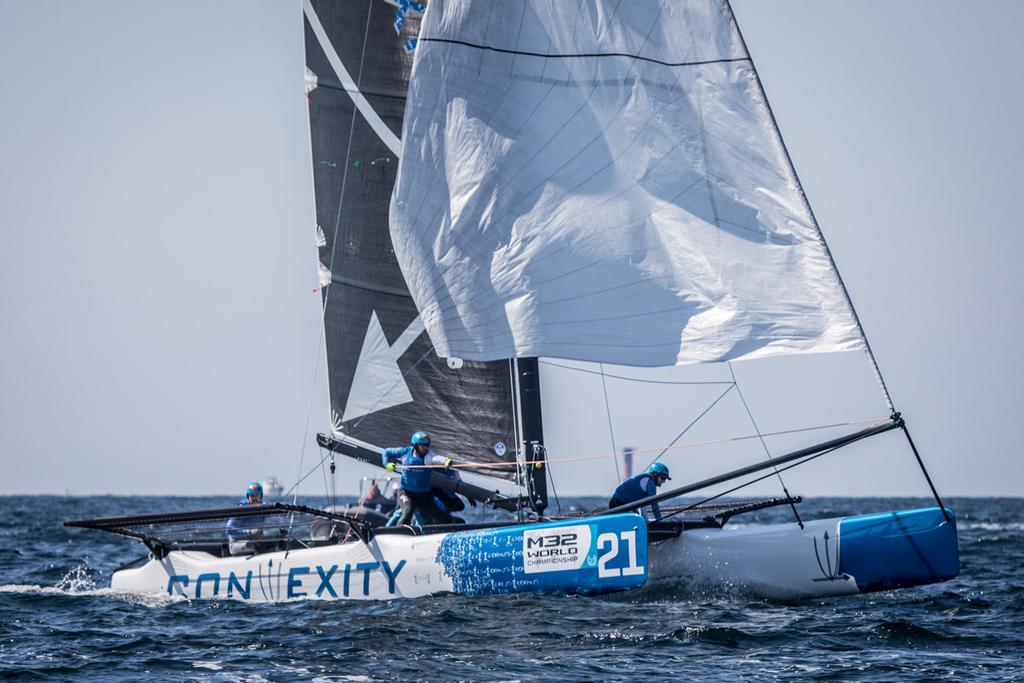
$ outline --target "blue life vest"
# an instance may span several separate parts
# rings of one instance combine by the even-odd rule
[[[398,521],[402,515],[402,511],[400,507],[396,507],[385,526],[390,527],[396,526]],[[415,508],[413,512],[413,520],[416,526],[423,527],[423,518],[418,508]]]
[[[404,467],[401,474],[401,487],[406,491],[417,493],[425,493],[430,491],[432,469],[420,467],[410,468],[406,466],[423,466],[425,463],[423,458],[416,454],[411,446],[406,447],[398,447],[385,449],[382,453],[382,461],[385,466],[389,463],[399,461]]]
[[[258,519],[250,519],[230,518],[226,524],[227,534],[229,541],[236,541],[249,538],[254,535],[253,527],[258,528],[260,524]],[[246,497],[238,502],[239,506],[251,504]]]
[[[615,490],[612,497],[622,504],[628,504],[656,494],[657,488],[652,476],[645,471],[621,483]],[[661,518],[660,507],[655,503],[651,506],[656,520]]]

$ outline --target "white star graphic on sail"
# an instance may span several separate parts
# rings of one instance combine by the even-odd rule
[[[418,315],[393,344],[389,345],[375,311],[371,316],[354,374],[342,420],[346,422],[374,412],[413,401],[412,397],[398,364],[398,360],[425,329],[422,321]]]

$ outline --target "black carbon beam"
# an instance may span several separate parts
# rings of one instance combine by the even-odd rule
[[[688,485],[594,514],[610,514],[634,511],[644,507],[690,493],[744,476],[830,450],[839,448],[878,434],[901,428],[901,424],[896,420],[874,426],[839,438],[766,460]]]
[[[240,505],[176,513],[170,512],[64,521],[64,526],[104,531],[136,539],[148,546],[156,555],[161,553],[155,546],[168,547],[175,545],[159,537],[161,532],[149,533],[138,528],[166,525],[179,525],[191,522],[215,522],[233,519],[256,519],[291,513],[297,513],[344,523],[364,542],[368,542],[373,530],[369,523],[340,514],[306,506],[283,503]]]
[[[951,524],[954,523],[935,486],[929,474],[921,456],[910,434],[906,424],[900,413],[896,412],[892,417],[893,420],[903,431],[910,447],[922,472],[934,498],[947,522]]]
[[[546,453],[543,433],[539,368],[539,363],[537,357],[525,357],[517,359],[519,379],[520,407],[522,418],[523,440],[526,451],[523,455],[524,459],[536,463],[527,466],[527,488],[530,498],[530,505],[538,515],[542,515],[548,504]]]
[[[506,497],[495,490],[491,490],[449,477],[432,471],[431,482],[432,487],[452,491],[477,502],[512,512],[518,510],[521,504],[521,500]],[[317,441],[320,446],[329,450],[377,467],[382,467],[381,454],[375,450],[335,439],[324,434],[317,434]]]

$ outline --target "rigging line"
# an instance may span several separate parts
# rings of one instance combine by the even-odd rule
[[[775,476],[775,472],[770,472],[752,480],[745,482],[723,492],[716,494],[701,501],[687,506],[663,516],[663,520],[690,510],[756,483],[768,478]],[[838,450],[840,445],[816,454],[811,455],[806,458],[786,466],[776,471],[785,471],[811,461],[820,457]]]
[[[603,363],[599,363],[604,399],[612,449],[614,456],[615,471],[618,482],[621,483],[621,475],[619,467],[618,451],[614,435],[612,419],[610,412],[610,406],[603,368]]]
[[[328,500],[328,505],[332,505],[330,488],[328,484],[326,466],[325,468],[326,461],[322,461],[320,467],[323,476],[325,489],[325,496]]]
[[[318,322],[318,333],[316,339],[316,352],[311,375],[310,389],[307,401],[307,407],[304,427],[301,439],[300,450],[300,457],[298,467],[297,476],[301,473],[308,436],[312,410],[312,405],[317,384],[317,375],[322,351],[325,345],[324,335],[324,320],[322,316]],[[297,490],[293,498],[292,504],[296,504],[298,494]]]
[[[744,436],[733,436],[686,443],[653,446],[648,449],[636,449],[634,454],[656,451],[691,449],[707,445],[716,445],[758,438],[758,434],[749,434]],[[890,422],[890,418],[869,418],[865,420],[855,420],[811,427],[801,427],[797,429],[786,429],[775,432],[764,432],[761,436],[778,436],[822,429],[833,429],[837,427],[846,427],[854,425],[882,425]],[[559,458],[544,460],[528,460],[522,462],[526,465],[549,465],[553,463],[573,463],[614,457],[614,453],[603,453],[598,455],[586,456],[576,456],[569,458]],[[503,463],[483,462],[477,463],[464,462],[451,464],[453,469],[468,468],[482,469],[492,467],[511,467],[513,463]],[[436,468],[438,465],[405,465],[411,468]]]
[[[634,454],[673,449],[693,449],[700,446],[721,444],[758,438],[758,434],[751,434],[744,436],[732,436],[689,443],[672,444],[665,446],[656,445],[647,449],[637,449]],[[839,422],[828,425],[819,425],[815,427],[802,427],[798,429],[787,429],[775,432],[764,432],[763,436],[777,436],[821,429],[832,429],[838,427],[869,424],[880,425],[889,422],[889,418],[870,418],[866,420],[852,420],[848,422]],[[569,463],[602,458],[610,458],[615,454],[605,453],[600,455],[586,456],[577,456],[570,458],[559,458],[552,460],[534,460],[526,461],[526,465],[558,463]],[[505,463],[457,463],[451,466],[455,468],[466,467],[475,467],[479,468],[494,467],[508,467]],[[414,467],[428,467],[422,464]]]
[[[735,384],[737,393],[743,405],[752,425],[769,460],[773,460],[772,454],[758,426],[736,380],[732,363],[728,362],[729,371]],[[778,478],[784,494],[788,498],[792,498],[777,467],[773,464],[773,470]],[[790,505],[799,526],[802,530],[804,526],[794,503],[790,501]]]
[[[540,363],[554,367],[589,374],[602,375],[600,376],[620,380],[640,383],[670,385],[728,385],[733,383],[729,381],[690,381],[654,380],[617,375],[608,373],[591,370],[552,362],[545,360],[539,360]]]
[[[732,8],[730,0],[725,0],[724,5],[728,12],[730,22],[735,29],[741,45],[749,60],[753,76],[759,90],[772,125],[794,181],[801,200],[817,232],[822,246],[844,295],[858,329],[864,342],[865,348],[891,414],[896,412],[892,399],[851,297],[804,190],[777,121],[760,77]]]
[[[360,61],[360,72],[355,82],[345,67],[312,6],[312,0],[303,0],[303,11],[326,59],[340,81],[346,85],[346,89],[355,107],[386,146],[397,155],[400,144],[398,137],[392,132],[380,117],[366,98],[358,91],[361,84],[361,75],[364,62]],[[364,34],[363,53],[365,53],[369,23],[372,15],[372,2],[367,2],[366,34]]]
[[[345,155],[344,171],[342,175],[342,181],[338,196],[338,204],[332,236],[330,261],[327,268],[332,274],[337,253],[337,241],[340,225],[348,176],[356,122],[359,117],[353,112]],[[359,70],[356,79],[356,89],[361,86],[363,70],[366,60],[366,49],[368,42],[370,19],[372,12],[372,0],[367,5],[367,15],[363,41],[361,49]],[[330,285],[324,295],[323,309],[325,318],[332,289]]]
[[[365,414],[361,416],[357,422],[350,428],[355,431],[365,418],[374,412],[376,408],[397,385],[404,380],[407,374],[418,367],[418,366],[434,349],[432,343],[427,351],[410,367],[406,371],[402,372],[400,378],[395,381],[377,400]]]
[[[299,485],[316,471],[330,456],[331,451],[327,451],[327,455],[324,455],[319,462],[310,469],[306,474],[301,476],[282,496],[282,498],[286,497],[294,491],[296,491]]]
[[[731,383],[722,393],[695,418],[666,446],[649,462],[647,468],[662,456],[671,448],[675,447],[675,444],[716,405],[735,387],[735,383]]]
[[[331,464],[330,466],[331,478],[331,487],[330,502],[331,506],[336,505],[337,501],[336,472],[336,458],[332,457],[330,460]]]
[[[558,496],[553,475],[550,466],[545,466],[547,473],[548,479],[552,489],[556,502],[556,506],[558,510],[558,514],[561,515],[562,513],[559,496]]]
[[[431,42],[465,46],[471,48],[499,53],[553,59],[564,59],[610,57],[624,57],[670,67],[697,66],[724,63],[751,61],[749,57],[735,58],[729,58],[684,62],[670,62],[636,54],[615,52],[550,54],[528,51],[494,47],[455,39],[422,37],[418,38],[422,42]]]
[[[920,455],[914,442],[911,437],[905,422],[900,414],[896,413],[894,417],[898,422],[919,465],[921,470],[932,493],[941,510],[944,517],[948,523],[953,524],[954,522],[941,499],[935,487]]]
[[[323,295],[322,314],[319,321],[319,332],[317,340],[317,352],[313,370],[313,379],[307,406],[306,422],[303,433],[297,475],[301,474],[303,465],[316,382],[316,374],[322,350],[326,345],[325,327],[327,310],[332,288],[329,284]],[[331,254],[327,270],[332,273],[337,252],[337,239],[340,227],[340,221],[354,135],[354,130],[357,117],[353,112],[347,144],[344,169],[334,227],[331,240]],[[365,53],[368,42],[371,8],[368,2],[367,9],[367,17],[356,84],[357,90],[361,81],[365,59]],[[298,491],[296,481],[293,504],[297,503]],[[320,264],[319,252],[317,256],[318,268]],[[313,12],[310,4],[309,10]],[[330,397],[328,401],[330,408]]]
[[[386,473],[379,478],[372,479],[372,484],[366,495],[361,495],[357,504],[357,508],[353,514],[356,518],[364,510],[365,504],[369,498],[370,492],[376,487],[380,494],[379,483],[388,478]]]

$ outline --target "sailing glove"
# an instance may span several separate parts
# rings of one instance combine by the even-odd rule
[[[394,462],[389,462],[384,468],[388,471],[393,472],[396,470],[396,466]]]

